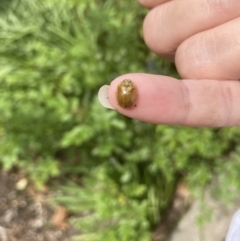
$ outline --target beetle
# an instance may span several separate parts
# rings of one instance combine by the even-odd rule
[[[135,105],[137,98],[137,91],[136,87],[133,82],[129,79],[125,79],[118,85],[116,95],[118,103],[121,107],[126,108],[130,108]]]

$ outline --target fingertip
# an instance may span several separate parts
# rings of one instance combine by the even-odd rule
[[[164,124],[169,123],[180,123],[182,119],[182,112],[176,112],[176,109],[180,109],[183,108],[182,99],[182,93],[183,92],[179,91],[180,85],[180,81],[171,77],[155,75],[147,74],[135,73],[137,74],[129,74],[121,76],[112,81],[109,88],[109,100],[112,105],[117,111],[126,116],[136,119],[151,123],[160,123]],[[137,93],[137,97],[136,102],[134,106],[130,108],[124,108],[120,106],[117,100],[116,91],[119,83],[125,79],[129,79],[133,82],[136,87]]]
[[[105,85],[100,88],[98,94],[98,99],[102,106],[109,109],[117,109],[119,112],[124,113],[128,113],[128,112],[133,110],[133,108],[137,107],[138,97],[139,95],[138,90],[139,80],[141,83],[143,79],[144,78],[140,76],[144,74],[127,74],[118,77],[111,82],[110,85]],[[132,81],[135,88],[136,88],[136,92],[137,96],[136,97],[136,101],[134,101],[134,105],[130,108],[129,107],[125,108],[120,106],[117,96],[117,91],[118,85],[124,80],[130,80]]]
[[[170,29],[166,28],[167,22],[165,22],[165,17],[168,7],[164,6],[159,6],[150,10],[146,16],[143,22],[143,37],[146,44],[153,52],[162,57],[170,60],[173,61],[177,47],[177,45],[173,42],[171,38],[169,38],[169,30]]]

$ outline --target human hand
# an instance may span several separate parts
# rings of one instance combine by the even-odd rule
[[[175,61],[176,67],[183,80],[180,81],[170,77],[145,74],[129,74],[116,78],[111,84],[107,92],[108,97],[111,105],[121,113],[130,117],[144,121],[159,124],[171,124],[193,126],[210,126],[214,127],[227,126],[236,126],[240,125],[240,12],[240,4],[239,0],[186,0],[182,1],[178,0],[139,0],[142,5],[152,8],[146,17],[143,26],[145,42],[149,48],[159,55]],[[116,99],[116,91],[117,85],[124,79],[131,79],[137,87],[138,93],[138,97],[136,107],[125,109],[119,106]]]

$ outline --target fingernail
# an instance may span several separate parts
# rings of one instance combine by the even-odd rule
[[[108,98],[108,94],[109,86],[107,85],[102,86],[99,90],[98,95],[99,102],[106,108],[113,109],[114,109],[110,103]]]

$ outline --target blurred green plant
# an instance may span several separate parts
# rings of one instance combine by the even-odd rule
[[[202,197],[202,192],[209,183],[214,183],[214,194],[217,198],[234,199],[234,195],[225,195],[231,190],[237,190],[240,186],[240,182],[237,177],[239,169],[239,146],[240,132],[237,128],[225,129],[190,128],[158,126],[129,119],[113,111],[104,109],[98,102],[96,97],[99,87],[121,74],[128,72],[147,72],[177,76],[173,66],[150,53],[143,43],[140,30],[145,11],[140,8],[135,1],[92,0],[41,0],[12,0],[0,17],[0,26],[1,32],[0,45],[0,162],[3,168],[8,170],[14,167],[19,167],[40,187],[52,177],[81,179],[84,184],[83,188],[70,184],[63,188],[63,195],[57,198],[72,210],[88,213],[74,222],[89,240],[149,240],[149,230],[161,220],[161,215],[171,203],[178,180],[185,180],[196,197]]]
[[[84,186],[89,188],[79,188],[79,186],[73,183],[67,183],[65,187],[62,188],[61,194],[57,196],[55,200],[58,202],[68,206],[71,213],[82,213],[81,217],[74,217],[70,218],[70,222],[79,227],[84,231],[80,236],[76,236],[74,240],[92,240],[97,241],[104,240],[119,241],[117,240],[127,241],[131,240],[148,241],[151,239],[150,224],[146,218],[149,209],[147,200],[131,199],[130,196],[126,196],[126,192],[119,190],[119,186],[107,173],[108,168],[103,163],[103,165],[91,170],[88,177],[84,179]],[[139,197],[144,190],[139,184],[132,191],[131,196]],[[63,195],[67,193],[69,195]]]

